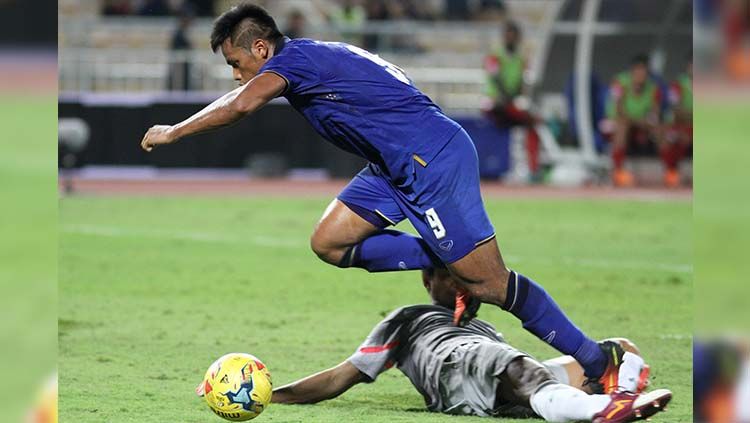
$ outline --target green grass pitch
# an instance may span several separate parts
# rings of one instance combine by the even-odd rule
[[[0,123],[3,151],[0,157],[0,343],[0,372],[7,382],[0,387],[0,421],[21,422],[43,382],[50,378],[55,368],[56,357],[57,251],[56,128],[56,98],[52,95],[23,95],[0,92]]]
[[[69,197],[60,200],[59,313],[60,419],[69,422],[220,422],[192,391],[211,361],[228,352],[247,352],[257,355],[270,367],[276,386],[336,364],[349,356],[384,314],[399,306],[429,301],[416,272],[370,274],[358,269],[337,269],[318,260],[308,247],[308,236],[329,199],[197,198],[191,197]],[[654,418],[654,422],[691,422],[692,247],[690,202],[651,202],[612,200],[490,200],[486,203],[508,265],[532,277],[545,286],[578,325],[594,337],[626,336],[637,342],[653,369],[652,386],[672,388],[676,396],[668,412]],[[361,385],[333,401],[311,406],[271,405],[257,422],[456,422],[485,421],[478,418],[446,416],[425,412],[422,399],[399,371],[392,368],[371,385]],[[558,354],[523,330],[514,318],[485,304],[479,315],[497,326],[512,344],[545,360]]]

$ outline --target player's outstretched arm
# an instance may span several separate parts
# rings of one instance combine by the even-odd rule
[[[268,72],[257,76],[244,85],[226,94],[186,120],[175,125],[156,125],[149,129],[142,140],[141,147],[145,150],[150,152],[156,146],[173,143],[182,138],[204,132],[228,126],[259,109],[264,105],[281,94],[286,89],[286,82],[281,76]]]
[[[345,361],[337,366],[332,368],[312,375],[281,387],[274,389],[272,399],[272,403],[303,404],[310,404],[334,398],[345,392],[355,385],[367,380],[367,376],[348,361]]]

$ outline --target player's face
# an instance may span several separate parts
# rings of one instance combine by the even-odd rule
[[[510,29],[507,29],[504,34],[504,40],[507,48],[511,49],[515,49],[518,43],[519,39],[518,33],[514,30]]]
[[[257,75],[260,69],[270,57],[269,56],[270,52],[267,43],[263,40],[255,40],[249,50],[244,47],[232,45],[231,39],[227,38],[222,44],[221,49],[227,63],[233,69],[233,78],[239,85],[243,85],[248,82]]]
[[[640,86],[645,83],[648,77],[648,69],[645,65],[641,64],[637,64],[633,66],[631,71],[632,75],[632,79],[633,83]]]
[[[432,298],[434,304],[443,306],[449,308],[454,308],[456,292],[455,281],[448,271],[444,269],[436,269],[431,271],[423,270],[422,274],[423,280],[423,284]]]

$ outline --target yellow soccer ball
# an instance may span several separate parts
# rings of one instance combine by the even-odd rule
[[[198,387],[198,392],[203,395],[210,409],[217,415],[227,420],[234,421],[246,421],[257,417],[269,405],[272,394],[272,382],[269,370],[259,359],[250,354],[238,353],[231,353],[220,358],[213,363],[207,371],[202,385]]]
[[[57,375],[55,374],[46,384],[44,388],[41,392],[37,400],[35,405],[27,419],[28,423],[58,423],[58,386]]]

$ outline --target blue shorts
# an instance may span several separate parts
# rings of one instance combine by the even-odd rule
[[[357,175],[339,195],[338,199],[357,214],[376,226],[383,228],[408,219],[417,231],[443,263],[452,263],[464,257],[479,245],[494,238],[494,229],[486,213],[481,196],[477,153],[469,135],[462,128],[428,164],[416,156],[413,161],[414,180],[407,186],[395,186],[376,164],[370,164]]]

